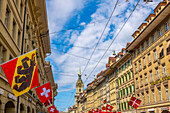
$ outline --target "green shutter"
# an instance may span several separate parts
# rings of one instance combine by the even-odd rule
[[[123,89],[123,95],[125,95],[125,89]]]
[[[119,86],[119,82],[117,78],[117,86]]]
[[[126,93],[128,96],[128,87],[126,87]]]
[[[119,110],[121,110],[121,107],[119,102]]]
[[[121,98],[122,96],[122,89],[121,91]]]
[[[123,109],[123,103],[121,103],[122,107],[122,111]]]
[[[124,107],[126,111],[126,102],[124,102]]]
[[[129,73],[129,79],[131,79],[131,73],[129,71],[128,75]]]
[[[124,82],[124,76],[122,76],[123,84]]]
[[[130,86],[130,95],[132,92],[132,86]]]
[[[130,101],[127,101],[128,111],[130,108],[130,107],[128,103]]]
[[[126,72],[125,75],[126,81],[128,81]]]
[[[121,83],[121,78],[119,79],[120,81],[120,85]]]

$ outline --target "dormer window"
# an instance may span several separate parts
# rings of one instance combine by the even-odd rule
[[[161,29],[158,30],[159,37],[161,37],[162,36]]]

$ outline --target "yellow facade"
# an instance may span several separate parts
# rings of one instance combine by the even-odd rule
[[[127,49],[128,50],[132,52],[133,52],[133,70],[135,82],[135,91],[136,97],[140,99],[142,102],[140,106],[137,110],[138,113],[160,113],[167,110],[170,105],[169,93],[170,87],[170,82],[169,78],[170,74],[170,54],[169,56],[170,48],[170,32],[169,28],[170,22],[170,3],[168,2],[160,2],[154,11],[154,16],[146,18],[147,24],[143,30],[140,30],[140,34],[134,38],[133,42],[131,44]]]
[[[57,85],[54,81],[51,68],[50,62],[45,61],[46,55],[51,53],[50,46],[48,31],[48,27],[45,0],[27,0],[27,8],[25,26],[25,34],[23,44],[24,42],[24,53],[28,52],[36,48],[38,48],[37,56],[38,62],[38,68],[40,84],[41,85],[47,82],[47,81],[51,81],[51,83],[53,91],[53,96],[57,96]],[[7,61],[20,55],[21,53],[22,38],[23,30],[24,14],[25,4],[25,0],[0,0],[0,63],[6,62]],[[17,105],[17,99],[13,94],[12,90],[11,90],[7,80],[1,68],[0,69],[0,113],[16,113]],[[19,113],[25,113],[48,112],[47,110],[40,101],[39,101],[35,91],[33,90],[28,91],[30,92],[24,94],[24,95],[20,96],[19,107]],[[46,36],[42,36],[42,34],[46,34]]]

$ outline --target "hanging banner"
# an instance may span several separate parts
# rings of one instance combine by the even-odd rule
[[[10,86],[15,96],[17,97],[27,92],[31,89],[39,85],[38,73],[37,68],[37,63],[36,50],[34,50],[32,51],[27,53],[20,56],[5,63],[1,64],[1,66],[8,80]]]
[[[51,86],[50,82],[47,83],[35,89],[36,92],[39,98],[42,103],[49,102],[51,105],[52,103],[51,104],[52,96]]]

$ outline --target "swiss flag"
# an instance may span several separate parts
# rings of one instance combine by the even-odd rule
[[[42,103],[45,103],[47,101],[51,102],[49,101],[52,99],[52,95],[51,86],[50,82],[47,83],[35,89],[39,98]]]
[[[56,113],[56,107],[54,105],[48,108],[49,113]]]
[[[141,102],[142,101],[134,97],[131,97],[130,101],[128,102],[128,106],[129,105],[135,108],[136,110],[138,106],[139,106]]]
[[[59,113],[58,109],[57,111],[56,109],[54,113]]]
[[[106,106],[106,110],[112,111],[113,107],[107,104]]]

